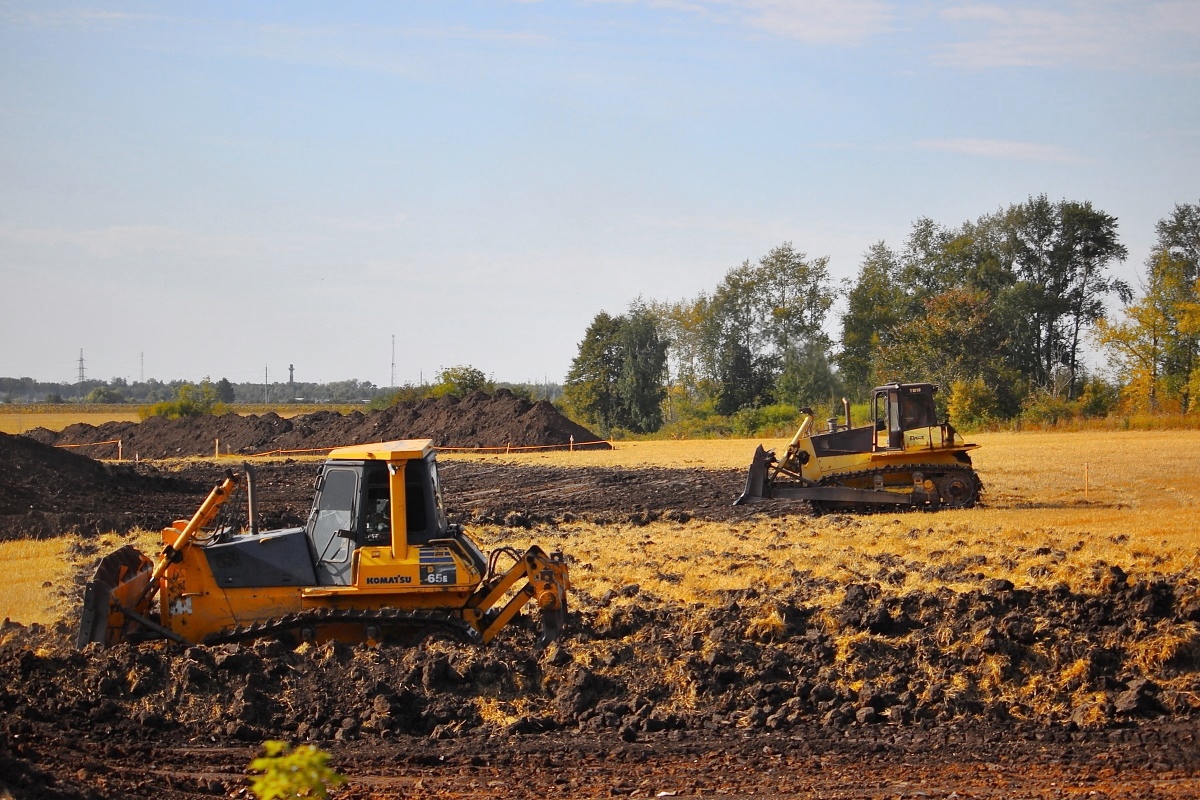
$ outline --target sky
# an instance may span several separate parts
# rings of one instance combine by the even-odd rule
[[[500,382],[562,382],[590,321],[598,312],[623,313],[635,299],[677,302],[714,289],[728,270],[787,241],[811,258],[827,257],[834,282],[855,277],[866,249],[880,240],[898,248],[920,216],[952,227],[1035,196],[1086,202],[1115,217],[1131,257],[1115,271],[1136,285],[1154,239],[1154,225],[1180,203],[1200,203],[1200,2],[991,2],[852,0],[546,0],[542,2],[71,2],[0,0],[0,376],[73,382],[82,352],[87,378],[285,381],[291,364],[297,381],[365,380],[384,387],[395,384],[430,381],[440,368],[472,364]]]

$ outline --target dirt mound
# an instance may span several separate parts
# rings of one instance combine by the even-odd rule
[[[110,466],[68,450],[48,446],[26,437],[0,434],[0,540],[23,536],[39,538],[75,531],[88,532],[116,530],[123,531],[153,523],[161,527],[172,520],[160,521],[155,509],[180,505],[179,497],[196,495],[200,488],[187,481],[163,475],[148,467]],[[187,511],[185,506],[174,512],[176,516]]]
[[[599,447],[596,435],[566,418],[545,400],[533,403],[501,388],[493,396],[478,391],[462,399],[449,396],[393,406],[383,410],[366,413],[355,412],[344,415],[327,410],[285,419],[273,413],[245,416],[231,414],[171,420],[155,416],[141,423],[110,422],[99,426],[75,424],[58,433],[40,428],[25,434],[45,444],[90,444],[120,439],[124,456],[152,459],[213,455],[219,445],[221,453],[249,454],[280,450],[314,449],[406,438],[431,438],[438,447],[566,446],[572,439],[582,446]],[[115,458],[116,444],[92,447],[87,454],[96,458]]]

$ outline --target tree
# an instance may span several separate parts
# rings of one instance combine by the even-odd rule
[[[663,424],[662,403],[666,395],[664,380],[668,342],[660,335],[656,316],[643,304],[636,302],[631,307],[621,326],[618,339],[621,361],[618,395],[624,411],[624,420],[632,431],[641,433],[657,431]]]
[[[1135,302],[1126,301],[1124,321],[1110,324],[1101,321],[1096,330],[1096,340],[1108,353],[1122,380],[1125,400],[1133,409],[1154,412],[1172,408],[1187,413],[1197,407],[1196,397],[1200,397],[1200,205],[1177,204],[1171,213],[1156,224],[1157,239],[1147,262],[1143,295]]]
[[[647,305],[635,300],[626,316],[613,317],[604,312],[597,314],[587,331],[569,371],[564,391],[568,405],[578,417],[598,427],[606,438],[618,427],[638,433],[652,432],[663,426],[662,403],[667,394],[664,384],[667,342],[659,331],[658,317]]]
[[[217,398],[219,402],[226,403],[233,403],[235,399],[235,393],[233,385],[224,377],[217,382],[216,387]]]
[[[109,404],[117,404],[125,402],[125,398],[120,392],[106,386],[98,386],[90,391],[84,398],[84,403]]]
[[[621,317],[614,318],[602,310],[595,316],[579,346],[579,351],[569,370],[564,388],[566,402],[575,415],[587,423],[598,426],[602,436],[608,437],[621,421],[618,387],[622,366],[620,339]]]
[[[1159,398],[1162,391],[1162,368],[1170,321],[1153,294],[1148,294],[1125,309],[1126,321],[1113,323],[1100,319],[1095,335],[1098,344],[1109,353],[1110,361],[1117,366],[1124,379],[1126,396],[1133,410],[1154,413],[1159,410]]]
[[[906,317],[905,296],[897,281],[901,266],[898,256],[881,241],[869,247],[861,265],[857,280],[849,290],[847,310],[842,318],[842,348],[836,360],[841,378],[851,393],[860,398],[865,397],[875,383],[875,357],[880,348],[892,340],[894,328]]]
[[[823,330],[824,321],[836,295],[829,278],[826,258],[809,259],[786,242],[764,255],[755,266],[746,261],[729,271],[705,305],[702,340],[708,352],[717,356],[710,373],[717,387],[718,412],[729,415],[744,407],[769,403],[789,353],[815,342],[824,349],[828,347],[828,339]]]
[[[1045,388],[1055,387],[1058,366],[1067,370],[1065,389],[1071,398],[1079,387],[1079,352],[1084,331],[1105,315],[1105,298],[1114,293],[1127,302],[1129,298],[1128,285],[1105,274],[1111,262],[1125,260],[1128,251],[1117,239],[1117,219],[1092,208],[1091,203],[1062,201],[1054,205],[1043,194],[1011,208],[1001,218],[1008,231],[1009,253],[1015,283],[1007,298],[999,304],[1009,312],[1005,317],[1013,322],[1016,365],[1036,383]]]
[[[813,406],[829,402],[836,404],[836,398],[844,392],[844,386],[840,376],[833,368],[826,349],[819,341],[810,340],[803,345],[790,349],[785,356],[783,369],[775,384],[775,403],[797,406]]]
[[[461,365],[440,369],[435,376],[435,382],[429,392],[430,396],[439,397],[452,394],[458,397],[464,397],[472,392],[479,391],[490,392],[494,390],[494,384],[483,371],[469,365]]]

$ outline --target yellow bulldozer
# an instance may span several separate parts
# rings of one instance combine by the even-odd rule
[[[874,388],[872,396],[873,419],[856,428],[851,422],[849,403],[843,398],[844,422],[830,417],[823,432],[814,432],[815,416],[810,408],[801,409],[802,420],[782,459],[760,445],[755,452],[743,493],[734,505],[774,498],[808,501],[816,511],[847,510],[878,510],[901,507],[917,507],[928,510],[971,507],[978,501],[983,485],[973,468],[969,451],[979,446],[968,442],[946,421],[938,422],[934,397],[937,385],[926,383],[894,383]]]
[[[192,517],[164,530],[162,551],[154,561],[130,545],[103,557],[86,588],[77,646],[162,638],[181,643],[215,644],[265,638],[289,641],[415,642],[430,635],[443,635],[469,642],[487,643],[531,601],[541,610],[540,647],[557,638],[563,626],[569,580],[565,557],[533,546],[523,553],[503,547],[485,557],[475,542],[447,518],[431,440],[394,441],[333,449],[320,470],[310,515],[305,527],[257,531],[252,467],[245,465],[242,476],[229,471]],[[248,531],[240,531],[229,511],[242,505],[228,502],[245,482]],[[502,557],[513,563],[500,571]]]

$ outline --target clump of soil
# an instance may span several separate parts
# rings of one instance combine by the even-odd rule
[[[268,452],[316,449],[409,438],[430,438],[437,447],[495,447],[566,446],[573,440],[582,447],[609,447],[593,433],[565,417],[546,400],[533,403],[502,388],[492,395],[477,391],[461,399],[449,396],[396,405],[379,411],[345,414],[327,410],[285,419],[273,413],[244,416],[230,414],[170,420],[154,416],[140,423],[112,422],[97,426],[78,423],[56,433],[39,427],[25,434],[45,444],[90,444],[120,439],[125,457],[152,459],[213,455],[218,449],[223,454],[256,454]],[[116,458],[116,444],[91,447],[88,454],[96,458]]]

